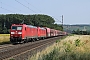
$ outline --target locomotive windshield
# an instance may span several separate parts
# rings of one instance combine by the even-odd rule
[[[22,30],[22,26],[12,26],[12,30]]]

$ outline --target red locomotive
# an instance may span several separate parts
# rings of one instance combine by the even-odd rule
[[[36,27],[31,25],[21,24],[12,24],[10,32],[10,39],[11,43],[23,42],[27,42],[31,40],[32,41],[40,39],[44,39],[44,38],[57,36],[62,35],[64,35],[67,34],[63,32],[58,30],[52,29],[45,27]]]

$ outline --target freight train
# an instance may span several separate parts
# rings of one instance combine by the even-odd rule
[[[68,33],[61,31],[57,30],[48,28],[46,27],[38,27],[30,25],[22,24],[13,24],[11,25],[10,34],[10,39],[11,43],[20,43],[25,42],[38,40],[51,37],[63,35],[66,35]]]

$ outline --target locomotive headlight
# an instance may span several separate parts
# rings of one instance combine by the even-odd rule
[[[13,36],[12,34],[11,36]]]
[[[11,32],[11,34],[15,34],[15,32]]]
[[[18,34],[22,34],[22,32],[18,32]]]

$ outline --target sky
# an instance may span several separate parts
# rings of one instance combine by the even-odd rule
[[[26,14],[24,15],[33,14],[41,14],[48,15],[54,18],[55,19],[55,23],[60,24],[62,23],[59,21],[62,21],[62,17],[61,16],[63,15],[64,24],[90,24],[90,0],[0,0],[0,14]]]

